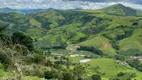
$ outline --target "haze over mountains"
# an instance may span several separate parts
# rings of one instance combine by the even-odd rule
[[[27,14],[33,13],[44,12],[51,10],[62,10],[60,9],[49,8],[47,9],[14,9],[6,7],[7,8],[0,8],[0,12],[8,13],[15,12],[13,13]],[[117,13],[115,9],[116,7],[116,9],[121,8],[127,10],[127,9],[130,10],[130,9],[134,11],[135,10],[137,13],[137,11],[141,11],[142,10],[137,10],[130,8],[131,7],[127,7],[119,3],[118,2],[115,6],[115,4],[109,7],[112,8],[113,8],[112,11],[115,10],[113,11]],[[83,8],[76,8],[74,9],[68,9],[71,10],[83,10]],[[104,8],[110,8],[108,7],[110,6],[106,7]],[[93,5],[92,4],[92,6],[93,6]],[[102,9],[103,9],[103,8],[102,7]]]
[[[117,3],[120,3],[126,6],[129,6],[135,9],[141,9],[142,11],[142,4],[141,6],[142,1],[140,0],[12,0],[14,1],[8,0],[1,0],[0,6],[1,8],[8,7],[14,9],[46,9],[51,8],[64,10],[71,9],[81,8],[82,9],[100,9],[105,7],[110,6]]]
[[[22,14],[27,14],[31,13],[44,12],[50,10],[55,10],[51,8],[47,9],[18,9],[4,8],[0,8],[0,12],[9,13],[13,13],[11,12]]]

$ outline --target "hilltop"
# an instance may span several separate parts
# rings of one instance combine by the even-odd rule
[[[136,16],[137,15],[137,11],[136,10],[129,7],[127,7],[123,5],[118,3],[118,4],[113,5],[104,9],[104,12],[108,14],[115,15],[128,16]]]
[[[142,11],[134,9],[130,8],[132,7],[125,6],[122,4],[119,3],[112,5],[108,7],[101,9],[107,14],[115,15],[119,15],[123,16],[121,15],[126,16],[136,16],[137,15],[138,16],[142,16],[142,15],[141,15]],[[13,9],[6,7],[4,8],[0,8],[0,12],[7,13],[12,13],[27,14],[36,13],[49,11],[52,10],[59,10],[57,9],[52,8],[44,9]],[[75,8],[77,9],[72,9],[75,10],[84,10],[80,8]]]

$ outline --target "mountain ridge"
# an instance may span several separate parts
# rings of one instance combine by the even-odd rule
[[[138,14],[136,13],[139,13],[138,16],[141,12],[142,14],[142,11],[140,10],[132,9],[134,8],[124,6],[123,4],[118,3],[104,8],[101,9],[104,10],[105,13],[109,14],[118,15],[122,15],[127,16],[125,15],[134,16]],[[13,9],[6,7],[2,8],[0,8],[0,12],[8,13],[15,12],[13,13],[27,14],[33,13],[44,12],[51,10],[59,10],[57,9],[52,8],[44,9]],[[84,10],[86,9],[77,8],[75,9],[70,9],[73,10]],[[129,15],[129,10],[131,12]],[[122,10],[120,10],[117,9],[121,9]],[[100,9],[95,9],[98,10]],[[118,11],[117,11],[115,10],[119,10]],[[122,11],[121,13],[119,12]]]
[[[127,7],[123,5],[118,3],[119,4],[115,4],[111,6],[107,7],[103,9],[105,13],[112,15],[120,15],[123,16],[121,15],[126,16],[136,16],[137,14],[137,10],[130,7]]]
[[[36,13],[49,11],[52,10],[58,10],[53,8],[43,9],[13,9],[6,7],[3,8],[0,8],[0,12],[7,13],[13,13],[26,14]],[[75,8],[77,9],[72,9],[75,10],[81,10],[81,8]]]
[[[78,44],[81,46],[81,50],[82,49],[96,53],[103,54],[111,56],[113,56],[118,53],[120,53],[124,54],[125,52],[129,52],[128,50],[132,48],[137,49],[141,51],[142,47],[140,40],[142,39],[140,37],[142,17],[126,15],[127,16],[121,15],[109,14],[102,11],[104,10],[51,10],[45,12],[29,14],[25,15],[21,14],[11,13],[6,14],[4,13],[0,13],[0,24],[5,26],[6,31],[4,31],[8,34],[11,34],[18,31],[23,32],[34,39],[35,43],[34,44],[39,46],[36,46],[43,49],[58,48],[65,49],[68,45],[73,44]],[[104,46],[106,43],[108,47],[104,48]],[[138,46],[129,46],[130,44],[136,45]],[[133,41],[134,39],[137,43],[132,43]],[[119,6],[123,6],[121,5],[117,5],[116,7]],[[94,41],[96,42],[98,43],[94,43]],[[104,43],[101,42],[103,41]]]

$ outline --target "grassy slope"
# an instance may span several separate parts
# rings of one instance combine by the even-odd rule
[[[132,68],[127,65],[124,65],[124,63],[120,61],[120,62],[113,59],[107,58],[95,58],[97,59],[92,59],[91,63],[88,64],[90,64],[88,68],[89,69],[88,72],[88,76],[94,74],[95,70],[94,72],[94,68],[98,67],[101,68],[97,70],[101,72],[101,73],[105,73],[104,77],[103,75],[102,78],[104,80],[110,80],[108,79],[114,77],[120,72],[125,72],[132,73],[136,73],[136,78],[133,79],[138,79],[138,80],[142,79],[142,72],[140,72]],[[74,57],[70,58],[70,59],[76,62],[81,61],[79,60],[83,60],[83,58],[82,57]]]
[[[107,74],[103,77],[106,78],[111,78],[115,76],[120,72],[137,73],[136,74],[137,76],[135,77],[139,80],[142,79],[142,77],[139,75],[142,75],[142,73],[137,71],[138,70],[133,69],[129,67],[127,67],[121,64],[116,62],[116,61],[112,59],[108,59],[104,58],[105,59],[95,59],[93,60],[91,65],[92,67],[96,66],[100,66],[100,72],[103,72]]]
[[[142,45],[141,40],[142,40],[141,36],[142,32],[142,29],[136,29],[135,31],[134,29],[133,35],[127,38],[120,41],[119,44],[121,48],[121,50],[125,50],[123,51],[130,49],[130,48],[134,48],[140,50],[141,52],[142,48]]]
[[[106,54],[111,55],[111,56],[115,54],[117,52],[116,51],[112,46],[113,42],[112,44],[111,41],[116,39],[119,36],[125,35],[125,30],[126,30],[132,26],[132,23],[137,22],[138,22],[138,26],[142,26],[141,21],[142,23],[141,17],[131,16],[121,16],[109,15],[104,12],[104,10],[91,10],[67,11],[59,11],[53,10],[46,12],[38,13],[30,15],[10,14],[1,14],[0,16],[6,15],[5,17],[1,17],[0,19],[1,21],[0,22],[4,24],[9,24],[9,25],[6,29],[8,33],[14,32],[17,31],[24,31],[25,33],[33,38],[35,38],[40,42],[42,42],[43,40],[55,45],[58,44],[57,39],[59,37],[61,37],[62,41],[60,42],[65,43],[72,44],[72,43],[76,44],[81,43],[83,46],[85,43],[85,46],[93,46],[100,50]],[[138,45],[139,47],[140,48],[136,47],[135,48],[141,49],[141,45],[139,40],[137,40],[139,36],[136,34],[141,34],[139,30],[138,33],[133,32],[133,36],[131,36],[122,40],[118,41],[119,42],[120,50],[124,48],[129,48],[129,44],[135,40],[135,41],[134,45]],[[102,42],[99,40],[99,36],[104,35],[104,33],[107,37],[102,36],[107,44],[109,45],[106,50],[105,48],[104,50]],[[100,28],[100,31],[95,33],[95,29]],[[88,30],[91,29],[91,31],[87,31],[90,33],[83,32],[88,29]],[[81,38],[85,38],[85,41],[80,41]],[[136,25],[134,29],[138,29]],[[45,46],[40,43],[38,43],[42,46]],[[6,18],[9,19],[8,21],[4,18]],[[10,15],[10,19],[8,17],[8,15]],[[120,27],[123,25],[123,28]],[[12,20],[13,18],[13,22]]]
[[[115,49],[112,48],[111,44],[110,44],[108,39],[104,37],[100,36],[98,36],[96,37],[91,39],[83,42],[79,44],[83,46],[87,46],[96,47],[98,49],[102,50],[104,54],[112,56],[115,54]],[[105,42],[107,45],[107,47],[103,46],[106,44],[102,43]],[[101,41],[102,39],[103,41],[103,42]]]
[[[1,13],[0,16],[1,16],[0,21],[1,24],[8,24],[9,26],[8,25],[5,32],[10,33],[18,31],[22,31],[33,38],[33,39],[36,38],[41,45],[39,47],[46,45],[39,42],[48,42],[56,46],[58,43],[57,37],[61,37],[61,42],[62,44],[66,43],[71,44],[76,44],[81,43],[82,45],[89,46],[93,46],[100,50],[106,54],[111,56],[115,54],[116,50],[112,47],[112,41],[114,41],[118,36],[122,36],[126,34],[125,32],[127,29],[127,27],[129,31],[132,27],[134,27],[134,31],[136,29],[140,29],[141,23],[142,22],[141,17],[131,16],[122,16],[110,15],[105,13],[105,9],[101,9],[103,10],[80,10],[76,11],[72,10],[64,11],[51,10],[51,11],[27,15],[23,15],[11,13],[7,14]],[[120,51],[124,49],[125,47],[125,49],[129,48],[131,43],[133,42],[134,48],[138,48],[140,50],[142,49],[140,41],[140,38],[138,34],[141,34],[140,31],[135,31],[133,34],[121,40],[117,41],[119,46],[120,46]],[[108,45],[107,49],[104,49],[102,42],[98,39],[100,35]],[[138,22],[138,26],[135,26],[131,25],[135,22]],[[98,31],[98,27],[99,29],[101,31]],[[101,35],[106,35],[105,37]],[[85,40],[80,40],[83,38]],[[88,32],[85,31],[88,30]],[[135,42],[132,41],[135,40]],[[119,5],[114,5],[117,6]]]

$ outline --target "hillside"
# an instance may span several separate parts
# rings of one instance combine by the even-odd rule
[[[123,5],[118,3],[118,4],[113,5],[104,9],[104,12],[108,14],[115,15],[128,16],[136,16],[137,15],[137,11],[136,10],[129,7],[127,7]]]
[[[92,51],[97,54],[103,54],[107,55],[112,56],[118,53],[122,54],[126,52],[130,49],[134,49],[142,51],[141,50],[142,46],[140,40],[141,42],[141,26],[142,18],[134,16],[137,14],[133,14],[134,10],[128,7],[126,7],[120,4],[117,4],[106,8],[102,10],[69,10],[63,11],[57,10],[53,10],[45,12],[31,14],[29,15],[25,15],[13,13],[6,13],[8,14],[2,13],[0,14],[1,18],[0,17],[1,23],[6,25],[6,33],[11,34],[14,32],[19,31],[25,32],[28,35],[32,37],[35,41],[34,45],[38,45],[37,47],[44,49],[55,48],[59,47],[57,48],[64,49],[71,44],[78,44],[81,46],[80,50],[84,49],[88,51]],[[112,12],[107,10],[111,10],[114,11],[113,15],[109,13],[105,13],[107,12],[105,11]],[[120,8],[122,14],[118,14]],[[128,11],[132,11],[132,15],[127,13],[131,13]],[[48,44],[43,44],[46,42]],[[132,41],[135,40],[135,43]],[[132,46],[129,45],[134,45]],[[92,48],[90,49],[87,48]]]
[[[18,74],[15,68],[15,64],[18,63],[23,72],[23,80],[39,80],[42,78],[48,79],[71,80],[78,80],[82,79],[89,80],[93,80],[92,77],[96,74],[102,78],[102,80],[141,80],[142,70],[141,55],[142,57],[142,21],[141,12],[131,8],[125,6],[121,4],[116,4],[109,7],[103,9],[97,10],[51,10],[43,12],[36,12],[30,10],[35,13],[27,14],[9,13],[10,12],[4,13],[0,12],[0,63],[0,80],[3,76],[7,78],[10,76],[17,76]],[[91,61],[84,63],[82,63],[79,61],[88,59]],[[30,11],[25,11],[28,13],[30,13]]]
[[[43,9],[13,9],[9,8],[5,7],[7,8],[0,8],[0,12],[7,13],[12,13],[25,14],[29,14],[34,13],[43,12],[51,10],[55,10],[53,8]]]

